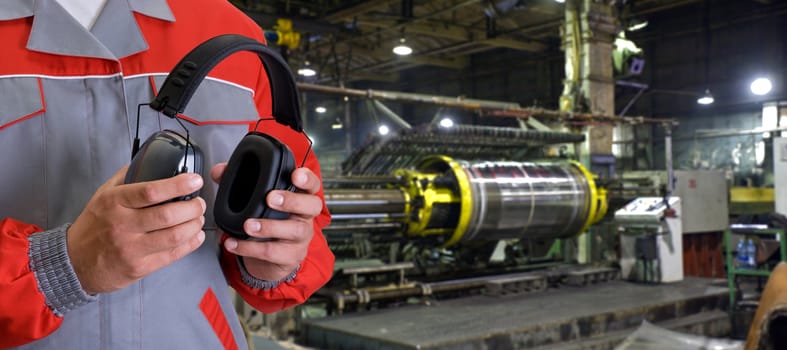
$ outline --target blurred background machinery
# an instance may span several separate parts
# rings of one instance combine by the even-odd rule
[[[500,127],[457,125],[449,129],[433,126],[408,129],[387,137],[374,138],[348,158],[343,167],[344,176],[324,179],[326,202],[332,214],[332,224],[323,231],[337,258],[336,273],[329,286],[321,290],[313,302],[327,302],[329,312],[341,313],[349,309],[372,308],[406,302],[409,297],[467,295],[481,292],[516,293],[545,289],[550,284],[567,282],[580,284],[617,278],[618,270],[609,260],[592,267],[576,264],[576,236],[604,218],[607,211],[606,189],[586,167],[559,152],[550,156],[550,148],[566,150],[584,139],[581,134]]]
[[[324,179],[325,197],[333,222],[323,231],[337,259],[333,278],[301,308],[299,340],[321,348],[341,348],[353,343],[362,348],[379,348],[384,344],[397,344],[391,348],[439,348],[445,344],[490,343],[489,332],[500,332],[501,339],[516,338],[559,336],[561,342],[575,336],[556,329],[566,329],[576,320],[605,319],[599,325],[605,334],[642,315],[700,314],[706,324],[720,325],[707,334],[717,335],[729,329],[728,316],[717,309],[727,295],[724,288],[709,287],[707,280],[684,279],[682,198],[670,196],[659,176],[622,176],[612,173],[596,174],[574,159],[585,140],[584,134],[503,127],[456,125],[450,128],[430,125],[402,129],[394,134],[374,136],[343,163],[342,175]],[[662,321],[673,317],[657,316],[652,319]]]

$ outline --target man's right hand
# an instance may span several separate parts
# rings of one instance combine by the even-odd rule
[[[162,180],[124,185],[125,166],[99,188],[67,232],[67,251],[77,276],[85,292],[91,294],[104,293],[122,289],[147,275],[176,261],[197,249],[205,241],[205,234],[202,230],[206,205],[201,197],[186,201],[179,201],[156,205],[174,198],[191,194],[203,186],[201,175],[189,173]]]

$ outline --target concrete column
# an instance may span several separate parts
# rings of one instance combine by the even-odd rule
[[[566,5],[565,23],[562,28],[563,44],[566,60],[566,78],[564,82],[564,91],[560,101],[560,109],[565,112],[587,112],[615,115],[613,66],[612,62],[613,43],[619,29],[614,13],[614,8],[607,2],[592,0],[567,0]],[[587,125],[578,127],[587,135],[587,142],[578,149],[581,162],[589,166],[589,156],[595,154],[612,155],[613,125]]]
[[[560,100],[560,107],[562,112],[588,112],[611,115],[615,115],[614,90],[614,73],[612,63],[613,43],[619,29],[613,8],[609,3],[595,0],[567,0],[565,4],[565,22],[561,29],[565,61],[566,77],[564,83],[564,90]],[[583,125],[571,126],[586,134],[586,142],[575,146],[575,151],[580,162],[590,169],[591,155],[612,155],[614,126],[603,124],[598,125]],[[591,241],[589,233],[582,233],[577,239],[577,259],[579,263],[589,263],[591,259]]]

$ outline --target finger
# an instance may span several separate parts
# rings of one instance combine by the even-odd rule
[[[276,191],[271,191],[266,198],[266,202],[270,208],[295,215],[312,218],[311,217],[318,216],[322,209],[322,200],[317,196],[313,194],[303,193],[298,193],[278,190]]]
[[[227,166],[227,163],[217,163],[211,170],[210,175],[212,179],[215,183],[219,183],[223,174],[223,173]]]
[[[155,206],[144,208],[137,211],[137,221],[140,230],[147,232],[159,230],[175,226],[203,216],[206,209],[206,203],[200,196],[187,201],[177,201]]]
[[[182,244],[170,248],[166,250],[162,250],[157,253],[152,254],[146,257],[143,262],[148,274],[171,264],[176,261],[181,259],[199,248],[205,242],[205,235],[204,231],[200,231]]]
[[[307,193],[314,194],[318,192],[321,188],[321,182],[317,175],[308,168],[298,168],[293,171],[291,178],[293,185],[302,191]]]
[[[171,178],[153,181],[129,184],[124,186],[120,195],[120,204],[128,208],[144,208],[167,201],[171,199],[188,195],[202,188],[203,184],[202,178],[199,174],[191,173],[184,173]]]
[[[225,249],[234,254],[240,256],[253,258],[265,261],[277,265],[295,265],[302,261],[305,257],[305,253],[298,253],[306,249],[298,249],[298,245],[290,243],[277,241],[267,242],[243,241],[232,238],[228,238],[224,243]]]
[[[297,243],[310,240],[313,233],[313,227],[307,222],[299,220],[271,220],[249,219],[244,222],[244,232],[255,238],[269,240],[287,241]]]
[[[171,250],[188,243],[200,235],[204,237],[205,233],[202,229],[205,221],[204,217],[200,217],[175,226],[160,230],[149,232],[139,237],[137,242],[147,255]]]

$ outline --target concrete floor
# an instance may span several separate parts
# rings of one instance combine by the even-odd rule
[[[304,321],[302,343],[321,349],[512,349],[546,346],[583,339],[590,339],[635,328],[640,325],[643,319],[656,323],[687,317],[706,311],[726,310],[727,288],[716,280],[689,278],[681,282],[667,285],[646,285],[617,281],[582,287],[566,287],[528,294],[498,297],[478,296],[432,302],[428,305],[414,305]]]

